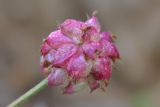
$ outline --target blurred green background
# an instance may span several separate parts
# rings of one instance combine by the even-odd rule
[[[46,89],[25,103],[22,107],[160,107],[160,0],[0,0],[0,107],[4,107],[16,98],[32,87],[44,78],[40,71],[39,65],[40,55],[40,47],[43,38],[47,37],[49,33],[57,28],[57,24],[62,22],[67,18],[73,18],[81,20],[87,20],[87,14],[91,15],[94,10],[100,11],[97,15],[100,20],[102,26],[102,30],[109,30],[113,32],[117,35],[117,45],[121,54],[122,60],[116,63],[116,65],[113,70],[113,74],[109,85],[106,92],[102,92],[98,90],[90,94],[88,89],[85,90],[77,94],[69,96],[61,94],[60,88],[50,88]]]

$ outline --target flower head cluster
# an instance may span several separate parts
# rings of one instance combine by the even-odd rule
[[[50,33],[48,37],[46,38],[41,46],[41,65],[43,69],[43,73],[47,75],[48,75],[48,82],[49,86],[65,85],[63,92],[64,93],[71,94],[76,92],[83,83],[87,84],[90,88],[92,92],[94,90],[100,87],[103,91],[106,87],[110,79],[112,68],[112,64],[115,60],[120,58],[119,52],[118,51],[114,43],[114,40],[115,36],[110,32],[100,32],[101,28],[101,27],[97,18],[97,17],[93,16],[85,22],[80,21],[72,19],[68,19],[63,22],[63,23],[59,25],[59,29]]]

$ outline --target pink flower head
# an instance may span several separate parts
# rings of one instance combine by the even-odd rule
[[[110,79],[112,69],[112,65],[115,60],[120,58],[119,52],[114,42],[114,40],[115,36],[110,32],[100,32],[101,27],[97,17],[93,16],[85,22],[80,21],[72,19],[68,19],[66,20],[61,24],[60,25],[58,30],[54,31],[46,38],[41,46],[41,66],[45,75],[48,75],[48,85],[50,86],[65,85],[64,90],[63,88],[63,93],[67,94],[71,94],[76,92],[81,89],[82,85],[87,85],[87,83],[90,88],[92,92],[93,91],[98,88],[100,88],[103,90],[106,88]]]

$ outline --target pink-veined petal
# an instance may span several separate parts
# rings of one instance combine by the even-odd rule
[[[51,72],[48,77],[48,85],[51,86],[55,86],[63,84],[66,80],[67,79],[67,75],[64,69],[59,69],[61,68],[57,69],[56,70]]]
[[[48,44],[49,43],[45,42],[41,45],[41,55],[46,55],[49,51],[51,48]]]
[[[101,39],[104,39],[111,42],[112,38],[111,40],[111,33],[109,32],[102,32],[100,35]]]
[[[41,56],[41,62],[42,66],[46,67],[50,66],[48,64],[54,63],[53,62],[55,58],[55,54],[57,52],[53,49],[49,51],[48,54],[44,55],[46,56]]]
[[[109,58],[98,58],[96,59],[91,72],[92,76],[97,80],[109,80],[111,75],[111,63]]]
[[[87,56],[91,58],[95,58],[96,56],[97,53],[98,55],[98,50],[100,50],[100,48],[101,48],[99,43],[97,42],[89,42],[82,45],[83,52],[87,55]]]
[[[100,85],[98,82],[98,81],[95,80],[95,81],[89,84],[89,85],[91,92],[92,92],[101,86]]]
[[[102,56],[107,57],[108,57],[108,56],[112,58],[113,60],[121,58],[120,57],[119,52],[117,48],[114,43],[104,40],[102,40],[101,44],[102,42]]]
[[[49,34],[49,35],[45,41],[53,48],[56,49],[61,45],[65,44],[66,43],[73,43],[73,41],[69,38],[66,36],[62,34],[60,30],[56,30],[58,31],[55,31]]]
[[[83,31],[86,27],[85,23],[83,23],[83,22],[72,19],[68,19],[64,21],[60,26],[61,32],[66,35],[73,38],[74,37],[80,37],[85,33]]]
[[[98,32],[95,28],[96,27],[88,27],[85,32],[85,33],[82,38],[83,38],[84,43],[85,42],[92,41],[96,42],[100,40],[100,36]]]
[[[87,72],[86,71],[87,67],[87,63],[85,59],[83,54],[81,53],[79,54],[78,52],[78,55],[73,56],[69,61],[67,65],[67,71],[71,77],[75,78],[76,79],[82,78],[87,76]]]
[[[85,22],[85,23],[88,27],[92,26],[96,28],[99,33],[101,28],[100,25],[100,24],[97,18],[98,17],[92,16],[90,19]]]
[[[93,76],[89,74],[87,79],[88,81],[89,86],[90,88],[90,92],[92,92],[98,88],[100,87],[99,81],[94,79],[94,77]]]
[[[115,41],[116,37],[113,33],[109,32],[104,32],[100,33],[100,36],[101,40],[105,40],[111,42]]]
[[[55,57],[55,59],[53,63],[53,65],[58,66],[64,66],[62,65],[66,63],[65,62],[77,52],[78,47],[76,45],[72,44],[65,44],[63,45],[57,49],[57,50],[54,57]]]
[[[54,59],[55,53],[56,51],[53,49],[49,51],[46,55],[42,55],[41,58],[40,66],[42,71],[42,73],[47,74],[50,72],[50,67],[51,67],[53,62],[55,58]]]
[[[56,50],[53,49],[49,51],[47,55],[45,55],[46,60],[51,63],[54,61],[55,57]]]
[[[64,87],[63,94],[73,94],[75,92],[74,87],[72,82],[70,81],[66,87],[65,88]]]
[[[84,89],[86,86],[87,85],[85,81],[81,81],[77,83],[73,83],[71,80],[68,85],[64,88],[63,93],[64,94],[73,94],[78,92]]]

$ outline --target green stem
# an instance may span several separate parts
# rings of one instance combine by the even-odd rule
[[[6,107],[18,107],[23,103],[30,98],[35,95],[42,90],[47,87],[48,80],[46,77],[45,79],[41,81],[41,82],[31,89],[21,96],[14,101],[10,104]]]

